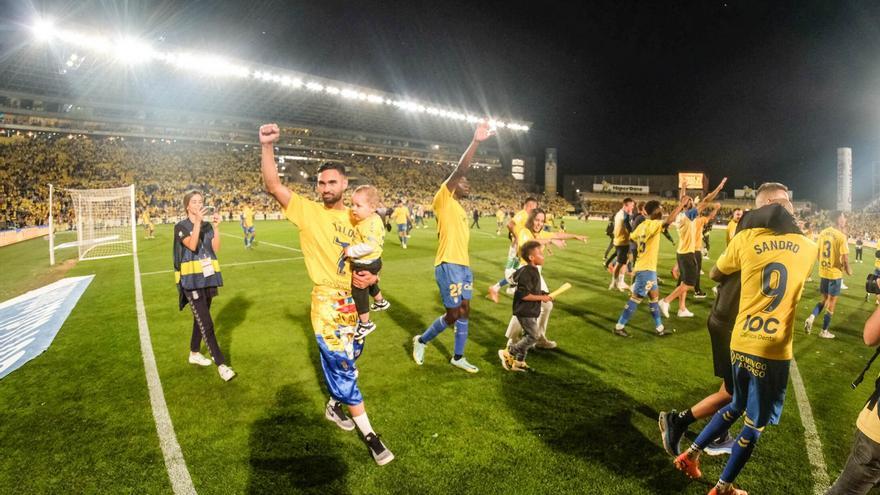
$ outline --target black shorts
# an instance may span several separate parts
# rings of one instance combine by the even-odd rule
[[[351,264],[351,271],[366,271],[374,275],[378,274],[382,267],[382,263],[381,259],[377,259],[367,264],[360,264],[353,262]]]
[[[696,285],[698,274],[696,259],[693,253],[688,253],[684,254],[676,254],[680,274],[679,277],[680,282],[684,284],[692,287]]]
[[[628,256],[630,247],[629,244],[619,246],[615,246],[616,260],[618,264],[626,264],[628,261]]]
[[[733,322],[723,322],[710,317],[707,323],[712,348],[714,372],[715,376],[723,380],[725,388],[729,393],[733,394],[733,373],[732,369],[730,345],[732,332]]]

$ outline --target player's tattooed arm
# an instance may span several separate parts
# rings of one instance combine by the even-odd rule
[[[280,129],[277,124],[271,123],[260,126],[259,132],[259,139],[261,147],[261,171],[267,192],[276,199],[282,208],[286,209],[290,200],[292,193],[287,187],[282,184],[279,178],[274,153],[274,143],[280,138]]]
[[[446,182],[448,190],[453,193],[458,186],[461,179],[466,176],[470,168],[472,159],[475,154],[479,144],[495,134],[495,130],[491,128],[487,122],[480,122],[475,131],[472,141],[460,159],[459,163]]]

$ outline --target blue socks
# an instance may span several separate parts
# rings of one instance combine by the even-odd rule
[[[508,280],[506,278],[502,278],[498,283],[499,288],[503,287],[509,284]]]
[[[658,302],[651,302],[649,305],[652,317],[653,317],[656,328],[662,325],[661,313]]]
[[[703,429],[694,442],[697,447],[702,450],[723,433],[742,415],[742,412],[735,411],[729,403],[727,406],[715,413],[709,423]]]
[[[445,330],[447,326],[443,316],[440,316],[427,328],[420,338],[420,343],[426,343],[432,340],[444,330]]]
[[[740,472],[750,457],[757,441],[761,434],[761,431],[746,425],[736,440],[732,448],[731,455],[719,479],[728,483],[732,483]]]
[[[618,321],[618,325],[626,325],[629,321],[637,309],[638,303],[630,299],[629,299]]]
[[[827,330],[829,328],[833,313],[829,312],[826,311],[823,322],[823,330]]]
[[[457,360],[464,354],[464,350],[468,334],[468,325],[469,321],[460,319],[455,321],[454,350],[454,356]]]
[[[819,315],[822,311],[824,308],[822,301],[815,306],[812,312],[812,316],[815,317]]]

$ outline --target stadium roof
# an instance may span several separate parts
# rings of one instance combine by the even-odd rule
[[[121,104],[142,106],[145,110],[159,108],[251,117],[268,121],[275,120],[335,128],[354,129],[383,134],[457,142],[469,139],[472,126],[480,117],[473,114],[415,101],[384,92],[292,71],[208,55],[174,52],[161,53],[135,40],[112,40],[56,29],[43,25],[35,29],[34,42],[26,44],[0,61],[0,91],[30,94],[53,101],[92,106]],[[492,116],[492,123],[501,127],[503,132],[518,133],[528,130],[528,125]]]

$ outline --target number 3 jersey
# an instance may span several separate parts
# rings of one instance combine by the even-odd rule
[[[817,256],[817,245],[802,234],[776,234],[768,229],[749,229],[741,232],[735,236],[717,261],[717,269],[726,275],[741,271],[741,283],[740,308],[733,330],[730,346],[731,350],[775,360],[791,360],[793,328],[797,305],[803,291],[805,280],[809,275]]]
[[[818,240],[819,274],[821,278],[829,279],[833,280],[842,278],[843,270],[842,255],[849,253],[847,240],[845,235],[839,230],[833,227],[828,227],[819,234]]]

